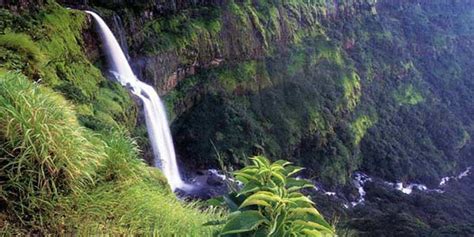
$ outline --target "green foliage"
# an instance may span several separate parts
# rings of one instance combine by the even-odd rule
[[[253,164],[235,173],[236,178],[243,183],[243,187],[236,197],[242,197],[243,202],[238,204],[238,209],[229,214],[228,220],[222,230],[221,235],[242,234],[246,236],[323,236],[321,235],[333,236],[335,232],[333,227],[325,221],[323,217],[314,207],[314,203],[298,191],[303,188],[312,187],[314,186],[308,181],[290,177],[302,170],[302,168],[291,166],[289,162],[281,160],[272,163],[264,157],[259,156],[251,158]]]
[[[47,88],[30,82],[22,75],[3,71],[0,75],[0,139],[1,143],[0,160],[0,178],[3,184],[0,193],[0,215],[2,222],[0,233],[25,235],[29,233],[39,233],[47,235],[92,235],[157,234],[167,236],[178,235],[208,236],[215,232],[215,228],[203,226],[206,221],[220,217],[220,213],[212,209],[203,210],[196,203],[184,204],[176,198],[169,188],[165,178],[157,169],[149,167],[139,159],[137,146],[133,140],[129,138],[126,131],[111,131],[101,134],[94,133],[79,125],[71,105],[61,96]]]
[[[353,139],[348,123],[341,121],[349,111],[344,92],[344,79],[348,73],[348,80],[353,80],[360,88],[351,88],[355,95],[361,96],[361,82],[350,65],[339,64],[320,55],[329,51],[338,52],[336,46],[319,36],[315,38],[305,38],[304,44],[290,47],[289,52],[279,53],[261,60],[245,61],[237,64],[231,63],[201,72],[178,83],[177,87],[166,97],[176,116],[172,125],[178,151],[182,157],[194,157],[194,161],[202,165],[214,164],[208,154],[212,154],[213,150],[208,141],[214,141],[218,150],[223,152],[223,159],[232,164],[244,164],[248,155],[264,154],[279,159],[287,157],[296,163],[307,167],[320,179],[322,175],[325,181],[332,180],[336,183],[343,183],[348,180],[351,172],[357,167],[356,160],[351,158],[353,150]],[[199,139],[193,134],[200,134]]]
[[[236,65],[231,65],[227,68],[220,68],[214,71],[216,73],[212,75],[209,75],[217,77],[219,84],[223,87],[225,91],[232,92],[237,90],[242,91],[255,91],[265,85],[265,80],[264,75],[261,74],[258,69],[262,66],[259,62],[255,61],[246,61]]]
[[[415,89],[413,85],[411,83],[410,85],[403,87],[398,91],[394,94],[394,96],[397,102],[401,105],[415,105],[424,101],[425,100],[419,91]]]
[[[25,77],[18,74],[7,73],[0,76],[0,119],[2,147],[0,178],[3,180],[1,197],[10,212],[23,224],[41,225],[45,216],[34,215],[38,212],[46,215],[50,214],[59,195],[75,192],[92,183],[95,170],[104,155],[104,146],[87,131],[79,125],[69,104],[61,97],[46,88],[38,87],[27,81]]]
[[[214,37],[216,37],[221,30],[221,23],[219,20],[219,11],[214,8],[202,7],[204,8],[192,9],[188,11],[183,11],[178,14],[164,17],[146,23],[146,24],[142,33],[145,38],[145,40],[139,51],[146,54],[152,54],[160,52],[172,50],[183,51],[186,47],[197,46],[200,40],[204,39],[209,40]]]
[[[377,120],[376,116],[375,118],[365,115],[359,117],[352,123],[351,128],[352,131],[354,135],[354,142],[355,144],[359,144],[362,139],[365,135],[368,129],[372,127],[377,121]]]
[[[353,111],[359,102],[360,101],[361,93],[361,86],[360,82],[361,80],[359,76],[358,76],[356,72],[352,72],[351,76],[349,77],[344,77],[343,82],[344,96],[347,102],[347,108],[352,111]]]
[[[237,17],[241,22],[247,22],[247,16],[244,10],[242,10],[241,6],[240,6],[232,0],[229,4],[228,7],[231,13]]]
[[[74,227],[71,232],[80,235],[147,235],[170,236],[212,236],[216,228],[202,226],[205,222],[218,217],[213,210],[200,211],[200,206],[196,204],[184,204],[178,200],[171,193],[164,193],[162,187],[156,185],[156,183],[150,183],[132,180],[118,183],[110,183],[99,186],[93,190],[78,196],[74,196],[63,200],[65,208],[63,213],[68,214],[60,220]]]
[[[17,70],[21,70],[30,75],[37,75],[41,67],[45,65],[44,56],[36,44],[32,41],[30,36],[22,33],[13,33],[9,32],[0,36],[0,53],[1,51],[0,62],[4,67]]]
[[[0,46],[14,51],[21,55],[25,58],[25,61],[29,61],[37,64],[42,62],[42,54],[38,47],[34,43],[28,35],[20,33],[7,33],[0,36]]]
[[[84,125],[95,130],[108,130],[112,128],[123,127],[130,129],[135,125],[136,110],[125,89],[120,86],[105,79],[98,68],[93,65],[86,56],[83,46],[82,33],[85,21],[84,13],[66,9],[53,2],[50,2],[38,9],[39,12],[26,16],[17,17],[6,10],[1,11],[8,19],[2,29],[5,33],[0,36],[0,62],[2,67],[8,70],[17,70],[34,80],[46,85],[63,94],[66,98],[76,105],[79,121]]]
[[[384,2],[377,5],[378,14],[373,16],[374,2],[362,9],[350,2],[337,1],[328,3],[321,1],[235,1],[222,9],[231,16],[222,23],[241,40],[222,49],[230,51],[242,48],[251,53],[255,42],[249,35],[258,37],[258,31],[263,31],[269,47],[261,52],[266,56],[257,60],[257,72],[266,75],[267,80],[254,80],[243,73],[234,74],[234,69],[241,67],[243,57],[236,57],[240,64],[233,61],[208,70],[202,70],[192,77],[192,86],[184,86],[185,79],[170,93],[174,96],[169,102],[175,113],[173,131],[181,157],[191,157],[202,166],[216,163],[212,156],[212,149],[208,141],[213,140],[227,162],[242,165],[248,155],[264,154],[275,159],[285,158],[307,167],[316,178],[332,185],[345,184],[354,170],[361,169],[391,180],[414,180],[434,182],[447,172],[452,172],[457,163],[471,163],[472,138],[472,82],[468,80],[472,74],[472,42],[465,37],[474,35],[472,29],[465,26],[472,25],[472,10],[462,9],[461,4],[447,4],[437,0],[431,4],[399,3]],[[239,18],[246,19],[246,23],[233,28]],[[251,23],[252,34],[247,34],[247,23]],[[439,21],[440,17],[448,22]],[[427,167],[421,170],[415,167]]]

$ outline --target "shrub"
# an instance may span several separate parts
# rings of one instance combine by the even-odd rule
[[[291,166],[289,162],[281,160],[277,161],[272,164],[269,160],[261,156],[251,158],[254,164],[234,173],[236,177],[244,186],[233,200],[227,199],[231,207],[236,207],[229,217],[221,233],[223,235],[239,234],[255,236],[323,236],[321,235],[333,236],[335,232],[333,227],[325,221],[322,215],[315,209],[311,200],[299,192],[300,189],[313,186],[309,181],[289,177],[302,170],[302,168]],[[240,196],[243,202],[238,202]]]

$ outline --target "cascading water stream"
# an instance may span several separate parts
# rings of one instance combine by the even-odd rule
[[[142,100],[144,107],[144,111],[147,128],[154,155],[155,167],[161,167],[163,174],[165,175],[172,190],[178,188],[183,189],[187,189],[188,185],[183,182],[177,165],[174,147],[164,107],[156,91],[150,86],[138,80],[131,68],[117,40],[110,29],[100,16],[95,13],[90,11],[85,11],[94,18],[98,26],[100,35],[103,41],[104,51],[107,55],[113,73],[118,81],[124,86],[130,89],[133,94],[137,96]]]

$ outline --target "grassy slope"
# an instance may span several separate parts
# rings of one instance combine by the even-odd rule
[[[137,146],[129,135],[135,120],[133,103],[124,89],[105,80],[97,68],[88,61],[81,48],[81,31],[85,19],[82,13],[68,11],[53,3],[33,13],[18,16],[1,9],[5,24],[1,25],[0,45],[0,128],[1,151],[0,156],[0,233],[41,233],[45,234],[76,233],[80,235],[105,233],[110,234],[153,233],[164,236],[177,235],[207,236],[214,232],[212,228],[201,226],[205,222],[219,217],[214,210],[201,211],[195,204],[183,204],[170,192],[165,179],[158,170],[147,167],[139,158]]]
[[[82,12],[66,10],[53,2],[34,11],[21,13],[21,15],[15,14],[4,9],[0,10],[5,23],[0,26],[0,63],[3,68],[10,70],[17,70],[22,72],[31,79],[42,83],[62,94],[73,103],[81,123],[90,128],[97,130],[121,127],[132,128],[135,124],[136,110],[126,90],[116,83],[112,83],[105,79],[98,68],[91,64],[84,53],[81,31],[85,26],[85,16]]]

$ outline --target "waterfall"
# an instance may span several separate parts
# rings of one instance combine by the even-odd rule
[[[154,88],[137,79],[130,66],[117,40],[114,36],[110,29],[100,16],[95,13],[90,11],[85,11],[94,18],[97,24],[100,35],[103,41],[104,52],[106,52],[112,72],[119,82],[142,100],[144,107],[144,111],[148,134],[152,147],[156,167],[161,167],[163,174],[165,175],[172,190],[179,188],[183,189],[188,186],[182,181],[177,164],[174,148],[164,106]]]
[[[113,28],[117,34],[117,38],[120,46],[127,59],[129,59],[129,55],[125,31],[124,30],[122,21],[119,15],[115,14],[114,14],[112,18],[113,20]]]

